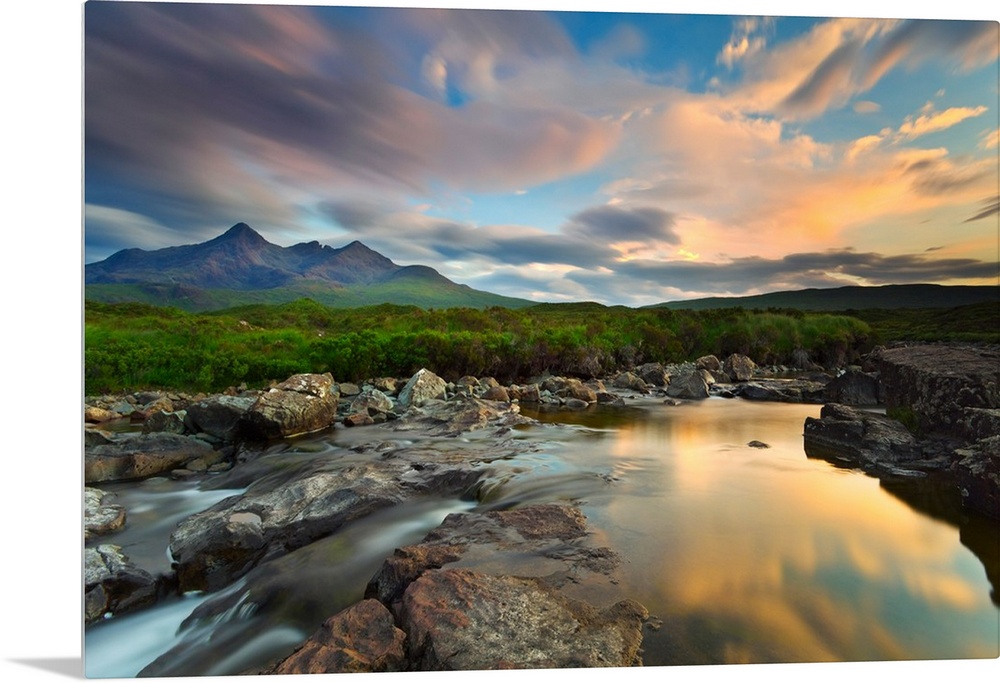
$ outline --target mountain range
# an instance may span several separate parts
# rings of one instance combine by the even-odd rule
[[[533,301],[494,294],[455,283],[427,265],[401,266],[358,241],[336,249],[315,241],[282,247],[269,242],[245,223],[238,223],[221,235],[206,242],[148,251],[136,248],[121,250],[104,260],[84,266],[85,298],[110,303],[133,301],[197,311],[215,310],[257,303],[280,304],[307,297],[330,307],[354,307],[387,303],[433,308],[466,307],[481,309],[496,306],[516,309],[538,304]],[[1000,289],[996,286],[947,286],[924,284],[865,287],[854,286],[826,289],[807,289],[741,297],[717,297],[660,303],[651,307],[700,310],[718,308],[786,308],[821,311],[842,311],[851,309],[946,308],[979,303],[1000,303]]]
[[[524,307],[536,302],[493,294],[455,283],[432,268],[423,265],[401,266],[358,241],[336,249],[315,241],[282,247],[269,242],[245,223],[238,223],[221,235],[206,242],[148,251],[136,248],[121,250],[104,260],[84,266],[85,297],[104,302],[138,301],[160,305],[169,305],[193,311],[217,309],[254,303],[283,303],[307,296],[325,305],[347,307],[383,303],[410,304],[425,307]]]

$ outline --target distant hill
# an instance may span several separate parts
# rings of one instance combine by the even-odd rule
[[[313,242],[284,247],[270,243],[245,223],[238,223],[220,236],[203,243],[154,250],[124,249],[99,262],[84,266],[85,298],[108,303],[131,301],[172,306],[191,311],[206,311],[258,303],[278,304],[306,297],[328,306],[349,307],[386,303],[434,308],[459,307],[486,308],[492,306],[518,308],[534,304],[530,301],[497,295],[454,283],[428,266],[400,266],[357,240],[339,249]]]
[[[950,308],[964,305],[994,302],[1000,304],[1000,286],[950,286],[927,284],[910,284],[906,285],[864,286],[850,286],[828,289],[809,289],[777,292],[746,297],[714,297],[657,304],[646,308],[666,308],[676,310],[701,310],[725,308],[764,309],[771,308],[781,308],[816,311],[838,311],[872,309],[929,308]]]

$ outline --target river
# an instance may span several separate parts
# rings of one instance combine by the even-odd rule
[[[220,593],[169,599],[141,612],[113,617],[85,631],[85,665],[87,677],[179,676],[237,674],[289,652],[331,614],[359,599],[369,578],[395,547],[417,541],[451,512],[543,502],[578,503],[598,541],[623,555],[619,585],[623,594],[646,605],[659,628],[645,631],[643,660],[646,666],[745,663],[997,658],[1000,641],[1000,612],[990,580],[1000,576],[1000,524],[961,509],[957,498],[932,479],[881,482],[861,472],[806,457],[802,437],[805,416],[818,416],[820,406],[712,399],[673,406],[650,400],[628,408],[594,407],[584,412],[522,412],[540,423],[517,428],[511,437],[530,446],[504,462],[481,490],[479,503],[456,499],[419,499],[353,524],[326,538],[264,565]],[[240,490],[213,490],[210,482],[158,480],[105,486],[130,513],[127,529],[98,541],[118,543],[141,566],[155,573],[169,567],[165,541],[178,521]],[[358,459],[351,446],[374,439],[379,426],[333,430],[301,440],[257,461],[279,467],[296,458]],[[459,439],[426,438],[430,447],[490,450],[488,435],[472,433]]]

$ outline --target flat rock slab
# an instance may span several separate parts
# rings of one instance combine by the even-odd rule
[[[142,479],[168,472],[198,458],[211,459],[216,456],[216,452],[208,443],[192,437],[168,433],[150,433],[85,448],[84,457],[84,478],[86,484]]]

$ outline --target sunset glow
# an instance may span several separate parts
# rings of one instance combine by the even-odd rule
[[[472,288],[543,301],[578,299],[637,306],[699,295],[740,294],[798,288],[890,283],[996,284],[998,280],[998,100],[1000,32],[996,20],[777,17],[607,12],[601,5],[582,12],[264,5],[118,3],[94,1],[84,5],[85,152],[85,260],[93,263],[129,246],[148,249],[205,241],[242,220],[279,246],[314,240],[337,247],[357,239],[402,265],[423,263]]]

